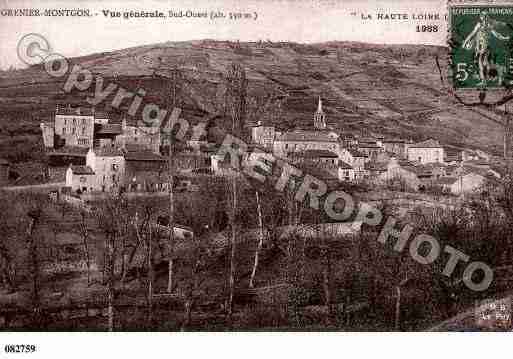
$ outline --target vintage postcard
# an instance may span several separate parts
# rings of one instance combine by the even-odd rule
[[[105,332],[93,340],[112,338],[108,331],[128,335],[119,347],[128,355],[147,355],[135,348],[142,335],[129,339],[129,332],[153,332],[151,350],[160,348],[157,332],[337,332],[511,332],[511,286],[513,282],[513,206],[511,104],[513,97],[513,1],[399,0],[216,0],[70,1],[0,0],[0,331],[0,355],[50,356],[49,343],[36,336],[10,337],[13,332],[45,332],[48,336],[65,332]],[[82,353],[100,349],[91,344]]]

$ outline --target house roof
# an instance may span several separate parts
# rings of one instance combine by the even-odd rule
[[[148,147],[146,145],[142,144],[128,144],[128,143],[124,145],[124,147],[125,151],[130,152],[144,152],[148,151]]]
[[[95,154],[100,157],[111,157],[122,156],[125,154],[120,150],[115,148],[109,147],[101,147],[94,150]]]
[[[124,155],[126,161],[166,161],[166,159],[162,156],[158,154],[156,154],[150,151],[136,151],[138,152],[127,151]]]
[[[437,179],[433,182],[436,184],[442,184],[451,185],[454,183],[459,179],[455,177],[442,177]]]
[[[65,146],[60,148],[47,151],[49,156],[55,155],[70,156],[85,156],[90,148],[85,147],[71,146]]]
[[[444,168],[444,170],[447,166],[440,163],[429,163],[425,164],[419,164],[414,166],[418,169],[419,169],[419,171],[427,173],[430,173],[435,170],[438,169]]]
[[[380,148],[380,146],[376,145],[377,144],[367,143],[359,143],[358,146],[360,148]]]
[[[402,139],[384,139],[383,142],[386,143],[405,143],[406,141]]]
[[[365,170],[378,171],[386,171],[387,169],[387,167],[385,163],[372,161],[370,162],[365,163]]]
[[[104,124],[100,126],[100,128],[95,132],[98,134],[113,134],[117,135],[122,133],[122,126],[119,124]]]
[[[465,160],[464,165],[477,166],[478,166],[485,167],[483,166],[489,167],[490,165],[487,161],[481,160],[468,160],[470,161],[466,161]]]
[[[464,165],[460,167],[460,174],[465,175],[472,173],[480,175],[484,177],[485,177],[491,173],[489,169],[478,167],[466,165]]]
[[[337,138],[330,136],[331,131],[316,131],[297,130],[293,131],[285,132],[277,137],[277,141],[305,141],[326,142],[334,142],[334,143],[338,142]]]
[[[345,162],[341,160],[339,160],[338,163],[339,168],[342,169],[353,169],[353,167]]]
[[[428,140],[417,143],[409,146],[409,148],[442,148],[442,147],[438,141],[433,139],[428,139]]]
[[[369,157],[366,154],[356,149],[347,149],[348,152],[354,157]]]
[[[9,165],[9,161],[8,161],[5,159],[0,158],[0,165]]]
[[[71,165],[70,167],[73,173],[79,175],[94,175],[94,171],[88,166],[83,166]]]
[[[107,112],[99,111],[95,111],[95,118],[100,119],[109,119],[109,114]]]
[[[301,167],[304,171],[306,173],[311,175],[320,180],[331,180],[336,179],[336,177],[328,171],[323,168],[315,166],[310,166],[306,165]]]
[[[337,154],[331,151],[327,150],[323,150],[309,149],[311,150],[307,150],[300,152],[298,152],[297,155],[300,156],[307,158],[338,158]]]
[[[415,163],[412,162],[408,160],[404,159],[398,159],[398,164],[401,166],[415,166]]]
[[[94,111],[90,108],[86,107],[87,108],[75,107],[58,107],[56,111],[56,115],[64,115],[85,116],[92,116]]]

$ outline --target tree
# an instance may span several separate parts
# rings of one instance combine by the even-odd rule
[[[90,285],[91,283],[91,264],[89,248],[89,243],[88,245],[89,237],[89,230],[87,224],[87,217],[85,212],[81,212],[81,221],[79,225],[81,235],[83,242],[84,250],[84,254],[87,267],[87,284]]]
[[[117,195],[108,198],[102,202],[96,213],[96,218],[99,229],[104,233],[104,282],[107,286],[108,324],[108,331],[114,331],[115,310],[114,305],[117,293],[116,288],[116,275],[115,268],[117,256],[119,252],[120,240],[122,237],[127,235],[128,207],[128,201],[121,195]],[[120,252],[123,253],[124,249]]]
[[[260,202],[259,194],[258,189],[255,193],[257,208],[258,222],[259,230],[259,238],[257,246],[255,250],[254,262],[249,282],[249,288],[253,288],[257,269],[259,261],[259,256],[263,246],[264,238],[263,225],[263,221],[262,210]]]
[[[34,317],[35,321],[39,322],[41,308],[40,307],[40,282],[39,284],[40,271],[38,253],[38,245],[36,236],[34,234],[36,226],[40,221],[42,214],[41,208],[33,208],[26,213],[29,218],[29,226],[27,232],[27,241],[29,252],[29,258],[31,277],[31,297],[33,305]]]
[[[154,286],[155,275],[154,270],[154,250],[155,240],[154,227],[152,223],[154,212],[154,207],[150,205],[145,205],[143,208],[142,220],[139,222],[139,212],[136,211],[134,219],[132,223],[139,243],[144,243],[146,250],[146,256],[147,282],[146,280],[147,288],[147,310],[148,315],[147,318],[148,326],[151,327],[153,320],[153,308]]]
[[[244,68],[239,64],[233,62],[226,77],[226,85],[227,89],[226,94],[225,103],[232,121],[232,135],[241,139],[243,134],[244,125],[246,114],[247,90],[248,84]],[[236,222],[236,215],[238,206],[237,197],[237,177],[233,175],[231,193],[232,210],[230,211],[231,235],[230,267],[229,276],[229,292],[227,302],[227,313],[230,321],[233,310],[233,300],[235,285],[235,264],[236,242],[237,231]],[[240,166],[240,158],[235,159]],[[230,160],[234,163],[234,158]],[[240,168],[235,169],[240,171]]]

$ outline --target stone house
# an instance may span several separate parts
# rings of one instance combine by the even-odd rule
[[[456,177],[445,177],[438,180],[433,183],[441,186],[445,190],[455,195],[468,194],[477,191],[481,186],[485,184],[486,177],[480,174],[470,172],[463,175]]]
[[[354,181],[358,178],[356,178],[356,174],[354,168],[349,164],[339,159],[338,164],[338,177],[340,181]]]
[[[88,191],[113,191],[119,189],[124,179],[125,171],[125,160],[122,152],[118,150],[109,148],[101,148],[97,149],[89,149],[86,155],[86,164],[81,166],[70,165],[66,172],[66,186],[75,190],[79,189],[83,192]]]
[[[337,166],[333,167],[325,168],[314,165],[309,165],[308,164],[298,167],[304,172],[302,173],[308,174],[314,177],[319,180],[323,181],[328,187],[335,186],[339,185],[339,175],[337,170]]]
[[[385,151],[393,154],[400,158],[406,158],[407,141],[400,139],[384,139],[382,143],[383,144],[383,148]]]
[[[416,170],[418,178],[425,183],[428,183],[438,179],[447,175],[446,167],[447,168],[444,164],[438,163],[430,163],[423,165],[415,165]]]
[[[55,146],[55,134],[54,123],[43,122],[39,124],[42,132],[43,143],[45,148],[53,149]]]
[[[90,148],[93,147],[94,129],[94,111],[87,108],[60,108],[58,107],[55,114],[54,131],[55,136],[58,140],[62,140],[65,146],[74,146]],[[48,128],[42,125],[43,132],[46,132],[45,137],[51,137]]]
[[[409,189],[414,190],[418,190],[421,183],[414,168],[407,166],[401,166],[399,162],[396,158],[392,158],[386,166],[385,171],[377,175],[374,181],[379,184],[394,184],[394,182],[401,186],[405,186]]]
[[[251,135],[252,141],[255,144],[260,145],[269,150],[272,150],[274,141],[276,135],[274,126],[264,126],[260,121],[256,127],[252,127],[252,131]]]
[[[376,178],[385,172],[386,172],[387,168],[387,164],[385,163],[378,162],[374,161],[369,161],[365,163],[365,178],[370,179],[372,179],[371,180]]]
[[[365,164],[368,160],[368,156],[362,152],[358,151],[359,150],[348,148],[350,149],[341,149],[340,154],[340,159],[344,162],[352,167],[354,171],[354,175],[356,180],[363,179],[366,173],[365,168]]]
[[[286,132],[276,137],[273,146],[273,151],[276,156],[285,158],[290,154],[294,152],[300,152],[308,150],[329,150],[338,153],[340,148],[337,134],[331,131],[325,130],[296,130],[294,131]]]
[[[122,128],[120,124],[99,123],[95,124],[94,143],[94,147],[114,147],[117,143],[117,139],[122,133]]]
[[[460,163],[462,159],[462,155],[463,151],[459,150],[460,149],[450,147],[446,147],[444,150],[444,156],[445,154],[444,162],[447,164],[458,164]]]
[[[461,151],[461,161],[465,162],[470,161],[477,161],[481,159],[479,155],[474,151],[466,149],[465,149]]]
[[[82,192],[91,192],[96,190],[96,177],[94,172],[90,166],[80,165],[70,165],[66,171],[65,178],[66,187],[71,188],[72,191],[75,192],[79,190]]]
[[[315,164],[323,166],[336,166],[339,158],[338,154],[332,151],[328,150],[317,150],[311,149],[300,152],[294,152],[290,154],[290,158],[293,163],[306,162],[311,164]]]
[[[92,168],[96,176],[96,184],[95,189],[103,191],[109,191],[118,190],[122,184],[125,176],[125,159],[122,151],[112,148],[100,148],[89,151],[86,157],[86,165]]]
[[[415,162],[422,164],[439,162],[440,163],[444,163],[444,148],[440,145],[438,141],[431,139],[425,141],[410,145],[407,150],[407,160]]]
[[[127,191],[165,191],[168,187],[168,181],[167,162],[166,158],[149,150],[144,151],[126,151],[124,155],[125,163],[125,179],[123,185]]]
[[[211,159],[209,154],[204,152],[180,152],[174,154],[173,163],[175,171],[189,171],[202,168],[210,168],[211,164]]]
[[[368,157],[369,161],[378,161],[378,159],[379,155],[383,152],[383,148],[378,145],[379,144],[366,142],[362,142],[358,144],[358,150],[363,153]]]
[[[143,146],[154,153],[160,153],[161,137],[160,128],[156,126],[134,126],[128,125],[126,119],[123,119],[121,125],[121,134],[116,137],[116,144],[119,146],[124,148],[128,145],[136,145]]]

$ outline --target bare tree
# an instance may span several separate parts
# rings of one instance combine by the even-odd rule
[[[35,208],[27,212],[29,219],[29,224],[27,232],[27,241],[29,253],[29,258],[31,277],[31,297],[33,308],[34,319],[37,323],[40,318],[40,282],[39,284],[40,271],[38,253],[38,247],[37,240],[34,234],[36,226],[39,222],[41,218],[42,212],[40,208]]]
[[[147,285],[147,318],[148,326],[151,327],[153,320],[153,308],[154,286],[155,273],[154,272],[154,252],[153,248],[155,243],[154,229],[152,223],[151,224],[153,211],[152,206],[145,206],[142,220],[139,224],[139,216],[137,211],[134,220],[132,223],[139,243],[144,243],[146,249]]]
[[[115,325],[114,321],[115,317],[115,311],[114,304],[116,297],[116,276],[115,267],[119,244],[119,240],[122,236],[126,235],[125,230],[126,228],[125,223],[128,215],[127,200],[120,195],[111,197],[104,201],[96,214],[99,227],[105,235],[104,245],[105,249],[104,254],[104,282],[106,281],[107,288],[108,324],[108,331],[113,331]]]
[[[226,78],[227,89],[225,101],[232,121],[232,135],[242,139],[244,125],[246,114],[247,90],[248,83],[244,69],[241,64],[233,63],[230,68]],[[233,176],[231,189],[232,193],[232,209],[230,214],[231,230],[231,247],[230,260],[229,283],[229,291],[227,303],[227,313],[230,321],[233,310],[233,298],[235,286],[235,263],[236,243],[237,227],[236,229],[237,197],[237,176]],[[240,166],[240,157],[235,160]],[[235,159],[231,159],[233,163]]]
[[[259,261],[259,256],[262,249],[264,240],[263,221],[262,210],[260,202],[259,191],[255,191],[257,207],[258,222],[259,232],[259,238],[257,246],[255,250],[254,262],[249,282],[249,288],[253,288],[257,269]]]
[[[89,230],[87,224],[87,218],[85,212],[81,212],[81,221],[79,225],[81,236],[83,241],[84,253],[86,263],[87,267],[87,281],[88,287],[91,283],[91,261],[90,257],[88,241],[89,241]]]

